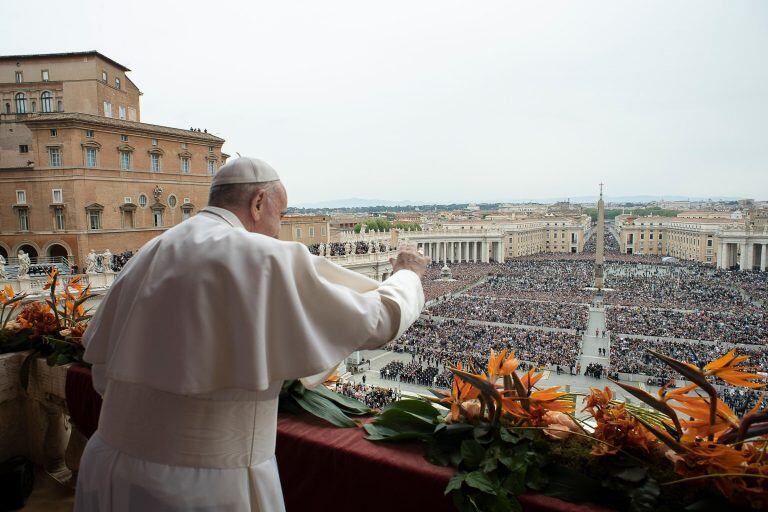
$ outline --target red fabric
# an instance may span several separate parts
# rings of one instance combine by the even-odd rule
[[[97,429],[102,402],[102,398],[93,388],[91,372],[90,368],[73,365],[68,370],[66,379],[65,394],[68,408],[72,422],[85,437],[89,438]]]
[[[296,512],[316,508],[325,510],[345,505],[357,505],[367,512],[446,511],[456,510],[450,497],[444,495],[444,489],[455,470],[430,464],[423,457],[424,446],[418,443],[395,443],[371,442],[364,439],[364,429],[341,429],[309,416],[281,415],[278,420],[277,445],[276,452],[287,512]],[[519,497],[523,510],[530,512],[605,512],[604,508],[587,505],[578,505],[542,495],[526,494]]]
[[[287,512],[297,512],[311,509],[326,510],[355,504],[368,512],[449,511],[454,510],[451,499],[443,494],[448,481],[454,473],[453,469],[432,465],[423,458],[423,445],[416,443],[375,443],[364,440],[364,429],[343,429],[335,427],[310,416],[281,415],[278,419],[276,452]],[[72,422],[87,438],[96,431],[102,401],[100,395],[93,389],[90,369],[73,365],[68,371],[66,382],[66,399]],[[542,495],[526,494],[518,498],[526,512],[605,512],[603,508],[569,503]]]

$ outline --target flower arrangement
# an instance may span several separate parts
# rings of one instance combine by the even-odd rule
[[[54,268],[48,276],[44,289],[48,291],[48,296],[43,300],[25,302],[26,294],[15,294],[8,285],[0,293],[0,352],[32,350],[22,364],[20,373],[22,385],[27,388],[30,367],[36,357],[46,357],[47,363],[51,366],[73,363],[85,364],[83,358],[84,349],[81,340],[91,316],[84,303],[93,296],[88,286],[84,286],[80,277],[76,276],[65,282],[61,278],[58,269]],[[15,319],[10,319],[17,308],[21,308]]]
[[[701,369],[655,352],[650,352],[692,383],[676,390],[665,385],[656,396],[634,386],[614,382],[648,407],[616,400],[610,388],[594,389],[585,398],[581,418],[576,413],[576,396],[554,387],[539,389],[537,385],[544,375],[534,369],[518,375],[518,362],[513,353],[492,351],[486,368],[477,373],[456,365],[450,393],[432,389],[433,396],[403,400],[387,406],[373,422],[364,426],[371,441],[417,439],[427,442],[426,458],[432,463],[457,467],[457,471],[446,488],[460,511],[521,510],[516,497],[528,489],[574,502],[589,501],[621,510],[641,511],[662,510],[767,509],[768,503],[768,410],[761,408],[762,400],[741,420],[720,400],[710,379],[717,378],[731,384],[756,388],[764,387],[760,377],[734,350]]]

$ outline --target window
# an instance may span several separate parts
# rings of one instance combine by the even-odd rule
[[[17,190],[16,193],[16,203],[20,205],[25,204],[26,204],[26,194],[25,190]]]
[[[96,148],[91,148],[89,147],[85,149],[85,167],[96,167],[96,155],[97,151]]]
[[[140,194],[138,198],[138,203],[140,207],[145,208],[147,205],[148,200],[146,195],[144,194]]]
[[[151,155],[150,153],[151,165],[151,171],[154,172],[159,172],[160,170],[160,155],[158,154],[152,153]]]
[[[134,218],[134,214],[133,210],[124,210],[122,218],[122,228],[135,228]]]
[[[32,100],[31,103],[31,112],[34,113],[37,111],[37,105],[35,100]]]
[[[49,131],[51,137],[57,137],[57,129],[50,129],[50,133]]]
[[[22,153],[28,153],[29,151],[28,145],[19,145],[19,152]]]
[[[156,138],[152,138],[151,140],[151,144],[154,146],[157,146],[158,144],[158,140]]]
[[[61,156],[59,148],[49,148],[49,152],[50,164],[51,167],[61,167]]]
[[[52,189],[52,197],[53,203],[55,203],[59,204],[63,203],[63,193],[62,189]]]
[[[85,130],[86,137],[89,138],[93,138],[94,136],[94,131],[92,130]]]
[[[108,76],[106,71],[104,69],[102,72],[102,80],[103,82],[107,82],[107,80]]]
[[[126,119],[126,111],[124,106],[120,104],[119,109],[119,119],[124,120]]]
[[[181,160],[181,173],[184,174],[189,174],[190,172],[190,158],[188,157],[182,157]]]
[[[131,153],[128,151],[120,151],[120,166],[121,170],[129,170],[131,165]]]
[[[214,146],[209,146],[209,152],[213,152],[214,150]]]
[[[60,207],[54,208],[54,230],[66,230],[65,223],[64,209]]]
[[[177,197],[174,195],[170,195],[167,200],[168,204],[169,207],[174,208],[177,206]]]
[[[23,72],[21,71],[16,71],[15,74],[15,79],[16,83],[22,83],[23,81]]]
[[[52,104],[53,106],[53,96],[51,92],[45,91],[41,95],[41,111],[45,113],[49,113],[53,111]]]
[[[19,231],[29,231],[29,220],[27,207],[18,209],[19,223]]]
[[[60,99],[57,103],[57,108],[58,112],[63,112],[64,110],[63,103]]]
[[[128,142],[128,136],[126,135],[121,135],[120,138],[121,142]]]
[[[89,228],[91,230],[101,230],[101,211],[95,210],[88,210]]]
[[[131,107],[128,107],[128,120],[131,121],[136,121],[136,109]]]
[[[182,220],[186,220],[190,218],[191,216],[191,209],[186,208],[182,210]]]
[[[310,237],[314,237],[315,235],[315,228],[313,227],[309,227],[309,235]]]
[[[11,112],[11,107],[10,103],[5,103],[5,112],[6,114],[10,114]]]
[[[181,144],[181,148],[183,149],[187,149],[187,143],[183,142]]]
[[[216,162],[212,160],[209,160],[208,163],[208,174],[210,175],[214,175],[216,171]]]
[[[654,233],[650,233],[649,238],[651,240],[655,239],[654,238]]]
[[[659,233],[658,238],[658,240],[662,240],[663,234],[661,233]]]
[[[46,82],[49,81],[49,70],[42,70],[41,73],[42,81]]]
[[[163,225],[163,212],[160,210],[154,210],[153,213],[153,226],[156,227],[162,227]]]
[[[713,245],[713,241],[712,239],[708,239],[707,242],[707,247],[712,247]]]
[[[16,112],[22,114],[26,113],[26,97],[24,93],[17,93],[15,96],[16,108]]]
[[[296,228],[296,237],[297,239],[301,239],[302,235],[302,229],[300,228]]]
[[[115,80],[115,87],[120,90],[121,86],[120,78],[116,77]]]
[[[104,116],[108,117],[112,117],[112,104],[109,102],[105,101],[103,104]]]

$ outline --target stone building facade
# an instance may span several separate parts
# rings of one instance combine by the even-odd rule
[[[330,242],[330,216],[324,215],[286,215],[281,219],[280,239],[284,240],[300,242],[306,245],[310,245]]]
[[[727,215],[709,216],[699,216],[689,215],[673,217],[638,217],[622,215],[616,217],[615,224],[619,237],[620,252],[628,254],[667,256],[713,265],[723,268],[765,271],[768,264],[768,212],[754,209],[747,217],[738,219],[731,218]]]
[[[228,157],[221,151],[224,140],[211,134],[144,123],[140,122],[140,92],[125,74],[129,69],[96,52],[85,53],[0,57],[0,87],[3,111],[0,115],[0,255],[11,261],[21,249],[40,261],[50,261],[45,258],[66,258],[68,263],[82,266],[86,255],[91,249],[102,252],[108,249],[113,253],[136,250],[149,240],[192,215],[206,204],[211,177]],[[49,109],[42,94],[50,90],[57,108]],[[15,102],[20,93],[24,95],[25,104]]]

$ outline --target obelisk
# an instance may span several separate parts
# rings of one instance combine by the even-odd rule
[[[596,255],[594,275],[594,287],[601,291],[604,286],[604,219],[605,215],[604,210],[604,203],[602,191],[603,183],[600,183],[600,194],[598,202],[597,224]]]

